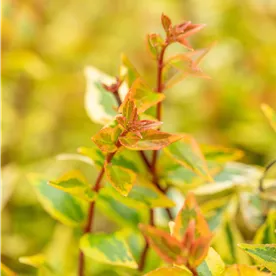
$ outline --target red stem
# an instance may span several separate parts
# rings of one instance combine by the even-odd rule
[[[95,201],[94,201],[90,203],[88,211],[88,216],[86,224],[83,231],[84,233],[85,234],[91,232],[93,225],[95,209]],[[83,252],[80,250],[79,254],[79,258],[78,275],[80,276],[84,276],[85,261]],[[101,186],[101,182],[104,175],[104,166],[99,173],[94,186],[93,189],[94,192],[98,192],[100,190]],[[107,156],[106,161],[109,164],[116,152],[112,152],[114,153],[111,153]]]
[[[156,90],[158,93],[162,93],[163,89],[162,81],[162,77],[163,63],[165,51],[168,45],[167,41],[160,53],[159,57],[157,61],[157,86]],[[164,193],[164,191],[160,186],[158,182],[158,179],[156,171],[156,165],[158,153],[158,151],[153,151],[153,155],[151,164],[149,164],[145,161],[146,164],[153,177],[153,182],[160,191]],[[145,264],[146,257],[149,249],[149,245],[147,240],[145,239],[146,244],[142,253],[138,270],[143,271]],[[162,105],[160,101],[157,106],[157,114],[156,116],[158,121],[162,120],[161,119],[161,115]],[[150,224],[154,226],[154,214],[153,209],[150,209]],[[172,216],[170,211],[167,207],[166,210],[170,219],[172,219]],[[144,156],[141,154],[142,158],[145,160]]]
[[[164,63],[164,57],[165,51],[167,47],[169,44],[166,42],[160,53],[159,57],[157,61],[157,86],[156,91],[159,93],[163,93],[162,74]],[[156,165],[158,153],[158,151],[153,151],[152,164],[152,168],[155,174],[156,174]],[[157,112],[156,117],[158,121],[161,121],[162,113],[162,102],[159,102],[157,105]]]

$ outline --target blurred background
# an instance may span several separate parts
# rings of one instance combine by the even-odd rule
[[[207,27],[192,38],[191,43],[196,48],[205,48],[215,41],[217,42],[200,66],[212,78],[208,80],[189,78],[166,92],[167,97],[164,108],[164,129],[170,131],[185,132],[192,133],[199,142],[239,148],[245,152],[244,163],[263,165],[276,157],[276,137],[260,110],[260,104],[264,102],[276,109],[276,0],[210,0],[206,1],[196,0],[95,0],[91,1],[69,0],[50,1],[46,0],[2,0],[2,182],[4,189],[2,201],[2,259],[17,271],[27,269],[17,263],[17,257],[24,255],[33,254],[45,245],[54,231],[59,235],[54,222],[43,210],[37,202],[36,198],[27,181],[26,176],[29,172],[46,172],[50,175],[69,166],[68,163],[58,163],[58,170],[54,156],[60,153],[73,152],[80,146],[90,146],[91,136],[101,127],[91,122],[84,109],[85,80],[83,70],[85,66],[92,65],[111,75],[118,75],[121,52],[125,53],[148,82],[154,87],[155,64],[149,57],[145,44],[145,34],[152,32],[161,32],[160,16],[162,12],[170,16],[175,24],[183,20],[190,20],[194,23],[206,23]],[[47,231],[40,231],[46,227]]]

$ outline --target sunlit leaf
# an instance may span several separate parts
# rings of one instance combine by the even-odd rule
[[[261,107],[262,110],[264,114],[268,120],[271,126],[274,130],[276,133],[276,113],[270,106],[266,104],[262,104]]]
[[[78,150],[79,153],[91,159],[98,167],[102,168],[104,164],[105,156],[99,148],[95,145],[93,146],[88,148],[86,147],[79,147]]]
[[[198,276],[220,276],[224,275],[225,265],[218,253],[211,247],[210,247],[207,255],[205,259],[197,268]]]
[[[179,211],[175,219],[175,224],[173,232],[173,236],[174,236],[178,239],[182,240],[191,220],[193,220],[194,221],[197,217],[197,213],[199,212],[199,208],[193,194],[189,193],[185,200],[185,202],[183,206]]]
[[[242,151],[235,149],[212,145],[201,145],[200,147],[203,153],[206,160],[211,161],[219,162],[223,163],[224,162],[235,161],[243,157],[243,155],[244,155]]]
[[[114,95],[111,93],[105,90],[102,84],[110,85],[116,82],[116,79],[109,76],[105,74],[99,70],[91,66],[85,68],[85,73],[87,84],[86,92],[85,97],[85,107],[89,117],[93,121],[97,123],[105,125],[111,121],[116,114],[114,109],[117,105]],[[127,90],[127,87],[125,85],[121,85],[121,90]]]
[[[1,262],[1,275],[4,276],[16,276],[16,273],[14,272],[9,268]]]
[[[197,143],[194,138],[189,135],[183,135],[181,140],[177,142],[170,145],[164,149],[164,152],[178,163],[183,166],[189,169],[199,175],[205,177],[208,181],[212,181],[212,177],[210,175],[206,161]]]
[[[241,248],[251,256],[258,264],[262,265],[274,273],[276,273],[276,244],[243,244],[245,243],[237,245]]]
[[[223,182],[228,180],[241,183],[243,182],[246,183],[252,183],[256,182],[256,179],[260,179],[262,175],[262,171],[259,167],[245,164],[236,162],[229,162],[224,165],[222,170],[217,174],[213,177],[216,182]]]
[[[138,77],[133,83],[122,105],[120,106],[119,111],[122,112],[126,105],[128,100],[133,100],[139,114],[142,113],[151,107],[164,100],[165,96],[163,93],[158,93],[154,91],[149,87],[139,78]]]
[[[122,54],[121,57],[120,75],[121,79],[124,79],[126,82],[129,88],[130,88],[135,80],[140,77],[140,76],[136,69],[132,64],[128,58],[127,59],[126,55]]]
[[[265,222],[258,230],[254,238],[254,243],[257,244],[266,244],[271,243],[276,244],[276,235],[275,231],[276,227],[276,211],[275,209],[271,209],[268,214]]]
[[[90,165],[94,165],[94,163],[91,159],[86,156],[80,155],[82,154],[68,153],[61,153],[56,156],[56,159],[60,161],[79,161]]]
[[[185,251],[180,241],[173,237],[168,233],[149,225],[139,225],[140,228],[142,232],[152,247],[162,259],[169,263],[174,263],[179,265],[184,264],[187,260],[187,251]]]
[[[38,254],[36,255],[20,257],[19,260],[19,262],[38,268],[45,265],[46,263],[45,256],[42,254]]]
[[[201,264],[206,257],[209,249],[212,236],[211,234],[209,235],[206,234],[206,236],[203,236],[196,239],[192,245],[191,248],[189,255],[189,263],[192,267],[196,267]]]
[[[106,127],[102,129],[96,134],[92,137],[92,141],[104,152],[115,152],[117,149],[116,142],[118,138],[122,131],[118,125],[114,127]]]
[[[207,50],[203,49],[182,54],[178,54],[168,59],[165,64],[164,69],[163,75],[166,88],[169,88],[181,81],[189,76],[209,79],[210,77],[204,73],[202,71],[198,66],[199,63],[203,57],[207,54]],[[187,47],[188,45],[185,37],[183,41]]]
[[[131,170],[123,167],[112,165],[114,164],[107,164],[105,167],[105,172],[108,179],[115,189],[123,195],[123,196],[127,196],[135,182],[136,178],[136,174]]]
[[[129,132],[126,136],[122,137],[119,138],[119,140],[123,146],[124,146],[129,149],[134,150],[158,150],[167,146],[172,143],[173,143],[178,140],[181,139],[181,136],[163,132],[156,130],[150,129],[152,130],[148,130],[141,132],[141,134],[142,138],[138,137],[135,133]]]
[[[221,257],[227,264],[242,263],[247,264],[251,264],[250,258],[247,257],[245,253],[238,249],[237,244],[244,241],[244,240],[239,230],[234,221],[232,221],[226,214],[220,224],[219,228],[217,229],[212,242],[212,245]]]
[[[225,271],[225,276],[248,276],[271,276],[271,273],[263,272],[262,272],[255,267],[242,264],[234,264],[234,265],[227,267]]]
[[[151,52],[152,57],[156,59],[160,53],[162,49],[164,41],[163,41],[162,37],[158,34],[152,33],[154,34],[151,34],[147,35],[147,44],[150,54]]]
[[[198,187],[192,190],[196,197],[198,201],[199,202],[203,202],[208,201],[212,196],[212,199],[218,199],[224,196],[230,195],[240,191],[245,191],[250,189],[250,185],[246,183],[240,183],[238,182],[236,183],[232,181],[224,181],[222,182],[208,183]]]
[[[73,195],[85,200],[90,201],[94,201],[96,197],[96,193],[92,191],[91,187],[88,183],[84,176],[78,171],[70,171],[58,179],[57,180],[49,181],[49,184],[54,187],[58,189],[66,192]]]
[[[176,216],[175,223],[173,230],[173,236],[182,241],[183,246],[189,250],[188,259],[189,264],[191,267],[195,267],[199,265],[203,261],[207,254],[212,236],[210,229],[199,208],[193,194],[189,193],[186,198],[183,206]]]
[[[36,193],[40,202],[46,211],[54,218],[67,225],[72,226],[78,226],[84,223],[86,219],[86,205],[82,201],[67,193],[63,191],[57,189],[48,185],[47,181],[41,177],[36,175],[29,175],[30,182],[34,185]]]
[[[139,177],[137,179],[137,184],[133,186],[132,190],[131,191],[127,197],[132,198],[140,202],[142,202],[146,204],[146,206],[153,208],[154,207],[171,207],[175,206],[175,203],[164,194],[157,189],[155,185],[145,178]]]
[[[144,275],[145,276],[168,276],[166,275],[175,276],[190,276],[194,275],[187,269],[185,270],[178,267],[161,267],[163,268],[159,268]]]
[[[105,234],[93,233],[95,234],[87,234],[82,237],[80,243],[80,247],[84,254],[89,257],[99,262],[100,262],[117,266],[122,266],[137,269],[137,265],[132,255],[131,256],[130,250],[125,240],[121,237],[119,233]]]

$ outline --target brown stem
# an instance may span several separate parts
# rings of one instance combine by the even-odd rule
[[[95,206],[95,201],[94,201],[90,203],[88,211],[88,216],[86,224],[83,231],[84,233],[85,234],[91,232],[93,225]],[[83,252],[80,250],[79,254],[79,258],[78,275],[80,276],[84,276],[85,261]],[[98,192],[99,191],[101,187],[100,185],[104,175],[104,166],[99,173],[94,186],[93,189],[94,192]],[[110,153],[106,158],[106,163],[110,163],[110,162],[115,154],[116,152],[112,153]]]
[[[152,174],[153,182],[158,189],[162,192],[164,193],[164,191],[161,187],[158,182],[158,179],[156,171],[156,165],[158,153],[158,151],[153,151],[153,155],[151,164],[147,162],[145,162],[149,160],[145,159],[145,155],[141,151],[141,156],[144,160],[150,173]],[[158,93],[162,93],[163,89],[162,81],[162,77],[163,63],[165,51],[168,45],[168,43],[166,43],[162,49],[160,53],[159,57],[157,60],[157,86],[156,90]],[[140,270],[138,271],[143,271],[148,250],[149,250],[149,244],[147,240],[145,239],[146,244],[141,255],[141,257],[138,269]],[[162,120],[161,119],[161,112],[162,106],[160,101],[157,106],[157,114],[156,116],[158,121]],[[150,224],[154,226],[154,213],[153,209],[150,209]],[[172,215],[169,209],[167,207],[166,210],[170,219],[172,220]]]
[[[138,268],[139,271],[143,271],[145,264],[146,259],[148,252],[149,248],[149,244],[146,238],[145,239],[145,246],[141,254],[140,262]],[[149,221],[150,225],[154,226],[154,213],[153,209],[150,209],[150,214]]]
[[[164,63],[164,57],[165,51],[168,45],[169,45],[166,41],[166,43],[163,47],[157,60],[157,84],[156,91],[159,93],[163,93],[162,74]],[[158,151],[153,151],[152,164],[152,169],[154,170],[154,174],[156,170],[156,164],[158,155]],[[159,102],[157,105],[157,110],[156,117],[158,121],[161,121],[162,113],[161,114],[162,108],[162,102]]]
[[[147,157],[143,151],[139,151],[139,153],[145,164],[148,170],[151,171],[151,166],[150,162]]]
[[[120,106],[122,103],[122,102],[119,95],[118,90],[113,93],[118,105],[119,108]]]

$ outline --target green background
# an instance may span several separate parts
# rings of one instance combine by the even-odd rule
[[[276,157],[276,137],[260,110],[260,104],[264,102],[276,109],[276,2],[272,0],[245,0],[241,1],[227,0],[189,0],[151,0],[129,1],[119,0],[96,0],[90,1],[68,0],[51,1],[41,0],[23,0],[19,1],[3,0],[2,5],[2,173],[4,191],[3,195],[2,228],[2,248],[3,260],[17,271],[30,271],[16,262],[19,256],[33,254],[45,246],[54,232],[58,237],[61,226],[57,226],[41,208],[27,180],[28,172],[39,172],[52,177],[69,168],[81,166],[71,162],[56,161],[55,156],[60,153],[74,153],[78,146],[88,146],[92,143],[90,138],[101,127],[91,122],[84,109],[85,80],[83,70],[85,66],[92,65],[111,75],[118,75],[121,52],[125,53],[151,86],[155,86],[155,64],[149,57],[145,44],[146,33],[161,32],[160,16],[162,12],[170,16],[174,24],[184,20],[190,20],[194,23],[204,23],[208,25],[197,35],[191,38],[191,43],[196,48],[205,48],[215,41],[215,45],[200,66],[212,78],[208,80],[189,78],[166,92],[166,98],[164,106],[164,130],[191,133],[201,143],[217,144],[241,149],[245,151],[244,163],[263,165]],[[96,172],[85,166],[85,175],[93,181]],[[106,222],[103,218],[97,227],[105,230]],[[177,52],[180,48],[172,46],[171,53]]]

